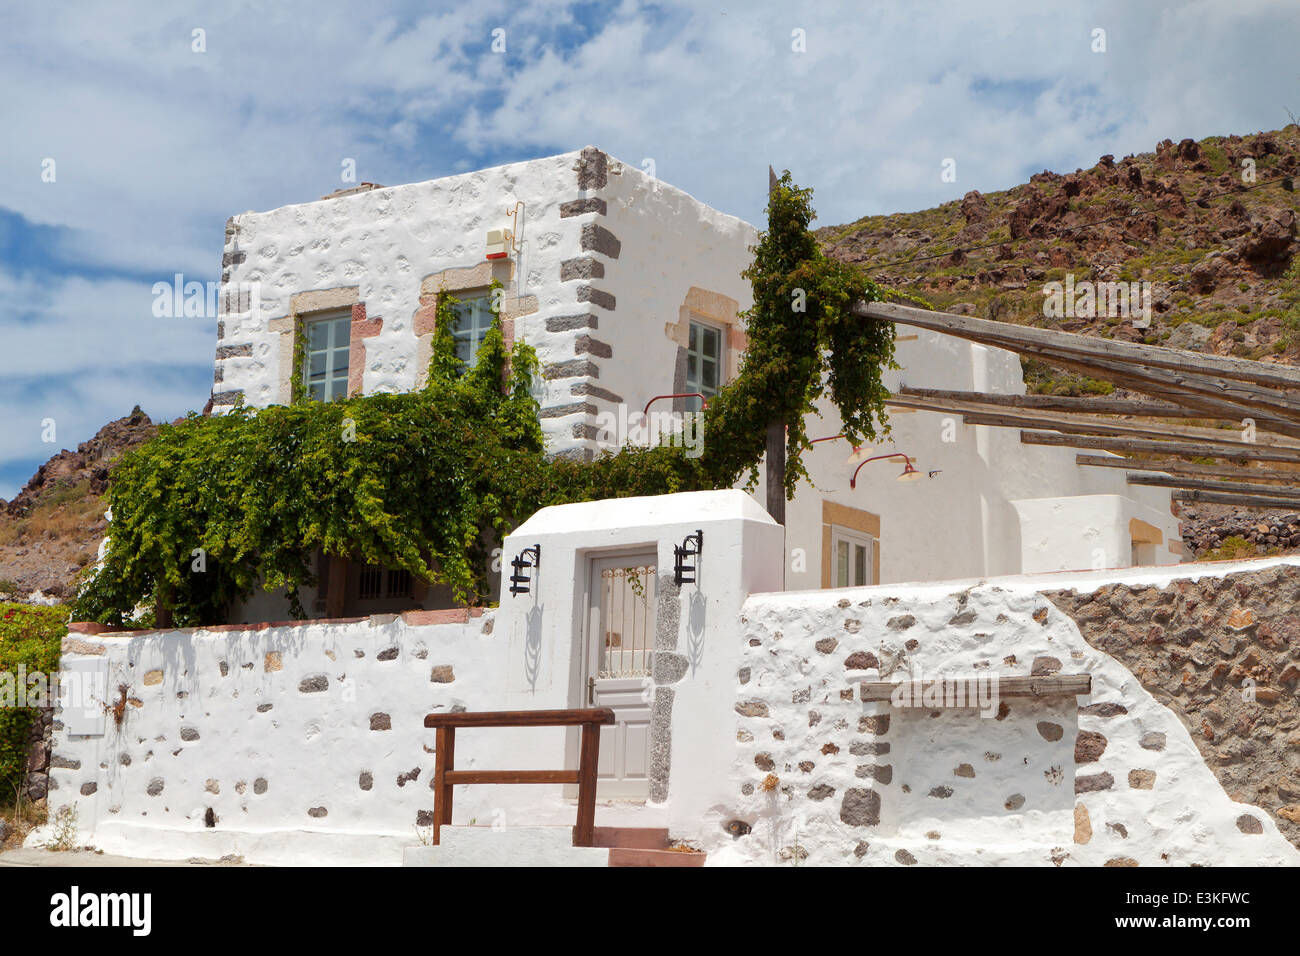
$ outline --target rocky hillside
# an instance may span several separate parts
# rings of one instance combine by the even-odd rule
[[[969,192],[960,200],[922,211],[864,218],[852,224],[819,229],[818,237],[829,255],[861,266],[884,285],[922,297],[938,309],[1015,323],[1284,364],[1300,363],[1300,266],[1297,222],[1300,200],[1291,178],[1300,172],[1300,125],[1273,132],[1158,143],[1154,152],[1124,157],[1102,156],[1096,165],[1069,173],[1041,172],[1028,183],[995,193]],[[1205,505],[1185,517],[1184,541],[1199,556],[1232,557],[1300,547],[1296,515]],[[1047,308],[1046,283],[1150,282],[1148,315],[1060,315]],[[1031,392],[1073,395],[1122,392],[1109,384],[1026,361],[1026,380]]]
[[[80,571],[95,560],[99,544],[107,529],[101,497],[107,489],[111,464],[122,454],[156,434],[156,426],[137,405],[129,415],[103,426],[93,438],[80,444],[75,451],[63,450],[46,462],[12,501],[0,501],[0,599],[30,600],[35,592],[39,598],[58,600],[71,596]]]
[[[883,284],[919,295],[943,310],[1102,336],[1288,364],[1300,361],[1300,269],[1293,268],[1300,198],[1289,179],[1300,171],[1300,126],[1273,132],[1158,143],[1154,152],[1122,158],[1103,155],[1095,166],[1065,174],[1045,171],[1031,177],[1030,183],[987,195],[971,190],[963,199],[919,212],[869,217],[849,225],[823,228],[817,234],[830,256],[861,265]],[[1068,274],[1079,280],[1151,283],[1151,323],[1146,329],[1125,317],[1048,319],[1044,313],[1044,283],[1065,280]],[[1033,368],[1035,391],[1060,393],[1095,390],[1096,386]]]

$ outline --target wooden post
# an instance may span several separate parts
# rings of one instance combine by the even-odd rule
[[[766,432],[765,454],[766,460],[766,504],[768,513],[779,524],[784,526],[786,518],[786,500],[784,484],[786,465],[786,432],[784,419],[779,419],[768,424]],[[773,168],[769,165],[769,200],[779,184]]]
[[[325,600],[325,617],[330,618],[339,618],[344,616],[349,566],[349,560],[345,557],[330,555],[329,560],[328,579]]]
[[[435,802],[434,819],[433,845],[440,845],[440,829],[443,824],[450,825],[452,821],[453,797],[453,785],[447,782],[446,776],[449,771],[454,770],[454,753],[455,727],[438,727],[436,731],[435,748],[436,748],[434,778],[432,782]]]
[[[766,432],[766,491],[767,511],[778,524],[784,526],[786,518],[786,500],[784,482],[786,463],[786,432],[784,420],[778,420],[768,424]]]
[[[160,580],[156,590],[155,615],[155,627],[162,629],[171,628],[173,624],[173,615],[170,603],[169,589],[164,582]]]
[[[580,744],[577,821],[574,830],[574,845],[587,847],[594,846],[594,821],[597,781],[600,726],[592,722],[582,723]]]

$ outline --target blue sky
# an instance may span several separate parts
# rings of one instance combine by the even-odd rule
[[[139,404],[158,421],[203,407],[211,387],[214,320],[153,318],[151,286],[178,273],[201,282],[218,279],[224,223],[229,214],[308,200],[339,187],[342,160],[355,159],[358,179],[396,185],[597,144],[628,163],[653,159],[657,175],[720,209],[760,223],[769,162],[814,189],[821,224],[845,223],[867,214],[911,210],[1022,182],[1034,171],[1089,166],[1102,154],[1150,151],[1158,140],[1277,129],[1300,110],[1300,68],[1293,68],[1300,4],[1283,0],[1046,3],[985,0],[880,3],[744,4],[510,2],[357,4],[245,1],[218,5],[180,2],[68,5],[0,10],[0,75],[5,141],[0,151],[0,332],[7,341],[0,396],[0,497],[11,498],[41,462]],[[941,163],[956,160],[957,182],[941,181]],[[46,419],[55,420],[55,443],[41,441]],[[1105,52],[1093,51],[1096,29],[1105,30]],[[194,30],[202,30],[205,50],[195,51]]]

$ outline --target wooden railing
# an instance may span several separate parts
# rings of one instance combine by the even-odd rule
[[[595,802],[600,738],[600,726],[614,724],[614,712],[608,708],[584,709],[447,713],[426,715],[424,726],[436,730],[436,756],[433,782],[434,802],[433,845],[439,845],[441,826],[452,824],[453,787],[458,784],[578,784],[578,810],[573,842],[575,846],[593,846]],[[487,770],[457,771],[454,767],[455,741],[457,728],[576,726],[582,727],[577,770]]]

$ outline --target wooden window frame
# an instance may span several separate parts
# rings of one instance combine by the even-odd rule
[[[837,528],[871,540],[871,580],[867,586],[880,584],[881,562],[881,521],[880,516],[867,511],[823,499],[822,508],[822,536],[821,587],[828,590],[834,587],[834,536]]]
[[[313,354],[324,353],[326,364],[326,376],[324,382],[324,397],[319,400],[328,402],[348,397],[352,358],[351,338],[353,318],[351,308],[318,312],[303,318],[302,333],[304,337],[302,356],[302,366],[297,372],[302,383],[304,396],[311,399],[311,362]],[[330,328],[330,341],[323,350],[313,350],[309,344],[312,326],[327,324]],[[333,361],[338,351],[344,351],[347,358],[341,382],[334,373]],[[333,340],[341,323],[347,334],[347,341],[341,345]]]

